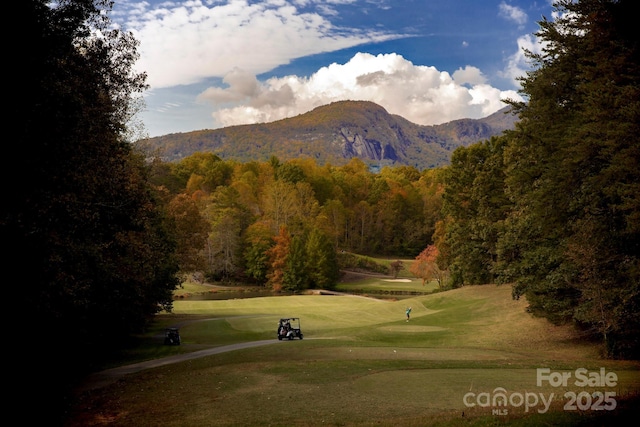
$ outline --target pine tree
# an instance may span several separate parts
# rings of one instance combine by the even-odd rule
[[[505,152],[506,174],[506,190],[515,205],[500,241],[503,279],[515,279],[514,296],[526,294],[532,312],[558,323],[572,321],[589,333],[597,335],[604,341],[608,355],[638,356],[640,329],[639,255],[640,251],[640,144],[640,90],[637,83],[640,79],[639,48],[630,0],[562,0],[555,4],[558,20],[552,21],[542,20],[537,36],[545,43],[541,54],[529,54],[536,68],[522,80],[526,103],[513,103],[521,117],[516,129],[509,134],[510,142]]]
[[[484,284],[493,282],[498,254],[497,241],[504,220],[511,205],[504,192],[504,176],[503,153],[507,140],[503,137],[494,137],[487,141],[456,149],[452,156],[451,165],[446,170],[446,188],[443,197],[443,213],[448,216],[446,223],[446,242],[448,267],[451,271],[453,287],[471,284]]]
[[[323,289],[330,289],[334,288],[338,281],[340,275],[336,252],[330,238],[328,237],[318,229],[315,228],[310,231],[306,244],[306,267],[309,277],[309,287]]]

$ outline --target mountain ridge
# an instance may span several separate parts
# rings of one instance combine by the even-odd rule
[[[273,156],[283,160],[302,157],[314,158],[320,164],[329,163],[342,166],[355,156],[371,166],[406,165],[422,169],[437,167],[448,164],[452,153],[458,146],[464,146],[502,134],[506,129],[513,129],[516,119],[508,106],[482,119],[460,119],[437,125],[417,125],[398,115],[388,113],[381,105],[368,101],[338,101],[315,108],[307,113],[267,123],[238,125],[217,129],[209,129],[170,134],[145,140],[145,146],[166,161],[177,161],[196,152],[211,152],[226,160],[232,159],[243,162],[267,160]]]

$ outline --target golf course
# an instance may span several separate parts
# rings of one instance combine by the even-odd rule
[[[68,419],[67,426],[451,426],[540,425],[571,426],[631,425],[630,414],[637,413],[640,373],[638,362],[602,359],[597,346],[584,342],[573,328],[555,325],[527,313],[526,299],[512,300],[510,286],[483,285],[438,292],[434,282],[424,286],[418,279],[373,277],[339,284],[335,294],[314,293],[295,295],[223,299],[193,298],[193,294],[213,291],[202,284],[183,289],[181,297],[175,300],[172,312],[158,315],[152,329],[108,369],[122,373],[103,384],[87,384],[79,393]],[[280,317],[299,317],[304,339],[277,340],[276,330]],[[162,337],[166,327],[179,327],[182,341],[180,346],[163,346]],[[177,356],[188,354],[199,356],[182,360]],[[405,309],[412,307],[410,320],[406,320]],[[244,342],[257,345],[233,347]]]

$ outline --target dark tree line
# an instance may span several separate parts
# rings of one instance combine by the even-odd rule
[[[17,317],[12,319],[8,339],[16,358],[14,365],[19,371],[16,397],[37,403],[36,413],[46,416],[49,426],[57,421],[55,409],[63,409],[65,393],[77,375],[102,360],[101,355],[122,347],[130,335],[143,329],[152,315],[171,306],[172,292],[177,284],[177,264],[173,257],[174,245],[160,200],[148,182],[146,165],[127,140],[127,124],[133,113],[135,95],[145,89],[145,75],[132,73],[138,45],[131,35],[110,29],[108,16],[102,13],[111,7],[107,0],[64,0],[53,3],[43,0],[23,0],[17,6],[25,35],[19,42],[26,60],[18,65],[17,87],[24,91],[10,115],[12,154],[4,168],[7,197],[0,213],[0,231],[5,248],[3,256],[8,302],[17,308]]]
[[[526,102],[512,104],[520,119],[515,129],[500,137],[454,152],[443,203],[448,216],[441,261],[450,267],[453,280],[459,285],[483,283],[495,280],[514,284],[514,297],[527,296],[531,312],[557,323],[573,322],[585,335],[604,343],[606,355],[613,356],[639,357],[640,347],[640,51],[631,0],[563,0],[554,5],[560,18],[554,21],[542,20],[537,35],[545,43],[541,54],[528,53],[534,69],[521,81]]]

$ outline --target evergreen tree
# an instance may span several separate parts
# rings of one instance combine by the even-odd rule
[[[288,291],[300,291],[309,288],[309,277],[307,267],[307,255],[305,249],[305,236],[296,235],[291,238],[291,242],[286,260],[286,267],[284,270],[282,281],[282,289]]]
[[[496,266],[498,249],[497,244],[499,233],[510,206],[504,191],[504,176],[503,153],[507,140],[503,137],[494,137],[487,141],[456,149],[452,156],[451,164],[445,171],[446,188],[443,197],[443,213],[448,216],[446,229],[447,267],[451,270],[452,284],[455,287],[463,285],[492,283],[494,279],[493,272]]]
[[[263,285],[267,283],[270,266],[269,250],[275,243],[271,237],[270,230],[270,225],[264,222],[256,222],[248,227],[244,235],[245,245],[244,254],[245,274],[252,279]]]
[[[306,244],[306,271],[308,272],[310,287],[322,289],[333,289],[338,282],[340,274],[336,251],[331,239],[325,234],[315,227],[309,234]]]
[[[507,192],[515,205],[500,240],[501,272],[504,280],[515,280],[514,297],[526,294],[532,312],[558,323],[572,321],[589,333],[599,336],[605,342],[607,354],[614,356],[638,356],[640,329],[639,255],[640,251],[640,147],[638,139],[640,134],[640,55],[631,0],[561,0],[554,5],[559,19],[552,21],[542,20],[537,36],[545,43],[541,54],[529,54],[536,68],[522,80],[526,103],[513,103],[521,117],[516,129],[509,134],[510,143],[505,152]]]

